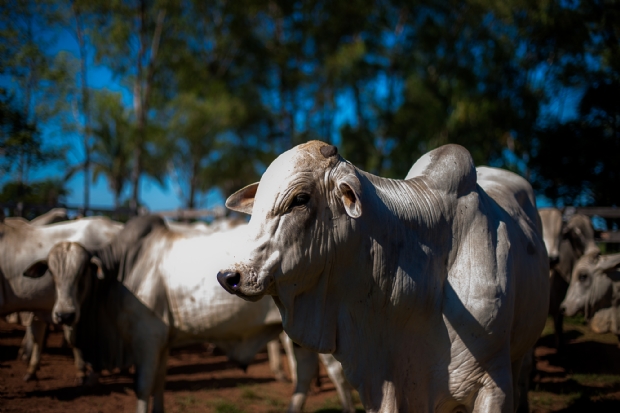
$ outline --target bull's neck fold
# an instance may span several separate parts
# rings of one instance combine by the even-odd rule
[[[447,262],[452,243],[452,234],[449,222],[452,213],[449,197],[439,197],[427,184],[423,176],[407,180],[397,180],[382,178],[357,170],[362,187],[362,218],[348,220],[355,238],[359,239],[356,258],[330,268],[328,277],[335,283],[339,298],[336,357],[347,367],[347,376],[357,388],[363,382],[367,388],[360,389],[366,406],[375,411],[393,411],[399,408],[385,395],[400,387],[406,376],[428,377],[432,368],[423,357],[424,351],[429,351],[425,342],[439,342],[436,337],[427,337],[430,325],[440,323],[443,283],[447,276]],[[361,373],[378,366],[373,360],[378,356],[388,361],[371,381]],[[415,342],[418,348],[408,351],[412,356],[406,359],[397,359],[388,355],[402,353],[401,345]],[[414,406],[429,406],[436,399],[429,388],[415,394],[426,394],[428,399],[415,401]],[[361,347],[379,349],[381,355],[365,353]],[[373,340],[373,345],[359,345]],[[420,381],[420,389],[427,385]]]

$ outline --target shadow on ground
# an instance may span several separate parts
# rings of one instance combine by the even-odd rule
[[[109,395],[113,393],[122,393],[133,392],[134,386],[133,381],[133,377],[116,373],[115,375],[106,377],[104,382],[92,387],[72,386],[63,387],[47,390],[37,390],[26,393],[27,397],[36,397],[43,398],[51,396],[59,400],[68,401],[72,400],[85,396],[94,396]],[[208,389],[220,389],[271,382],[276,381],[272,378],[256,378],[233,377],[229,378],[208,379],[190,380],[167,380],[165,390],[174,392],[183,391],[198,391]]]
[[[558,353],[554,347],[554,335],[550,334],[540,338],[537,344],[537,370],[532,393],[545,400],[547,406],[535,408],[534,411],[555,412],[620,412],[620,349],[616,343],[610,343],[610,337],[599,336],[591,339],[591,333],[584,326],[566,331],[564,337],[566,343],[562,352]]]

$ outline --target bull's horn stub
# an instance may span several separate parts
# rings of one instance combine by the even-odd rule
[[[320,151],[322,155],[326,158],[328,158],[337,155],[338,151],[336,146],[330,145],[325,145],[320,148]]]

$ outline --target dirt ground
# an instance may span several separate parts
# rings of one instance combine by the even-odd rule
[[[133,412],[135,408],[135,397],[132,388],[132,376],[118,373],[104,375],[99,386],[88,391],[74,384],[75,371],[70,350],[61,347],[62,337],[61,332],[50,332],[37,381],[26,383],[21,380],[26,371],[25,363],[15,360],[24,329],[0,321],[0,412],[77,412],[110,413]],[[537,371],[530,397],[532,411],[538,413],[561,412],[620,412],[620,351],[617,338],[612,335],[594,335],[577,320],[568,320],[566,335],[568,342],[564,356],[560,357],[552,347],[553,339],[549,322],[536,349]],[[251,412],[285,412],[292,391],[292,384],[276,382],[269,371],[266,352],[260,353],[246,373],[227,361],[226,357],[210,353],[205,346],[194,346],[190,348],[174,351],[169,361],[165,399],[166,411],[171,412],[197,412],[228,413]],[[339,412],[340,407],[335,389],[322,368],[319,384],[314,386],[306,403],[305,410],[309,412]]]

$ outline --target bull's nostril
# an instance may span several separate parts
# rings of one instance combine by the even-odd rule
[[[559,310],[560,312],[560,314],[564,315],[566,312],[566,307],[564,306],[560,306]]]
[[[228,273],[226,277],[226,283],[233,288],[237,288],[240,282],[240,274],[237,272],[233,273]]]
[[[228,271],[220,272],[217,275],[218,282],[230,293],[235,293],[238,289],[240,281],[240,273],[236,272]]]

